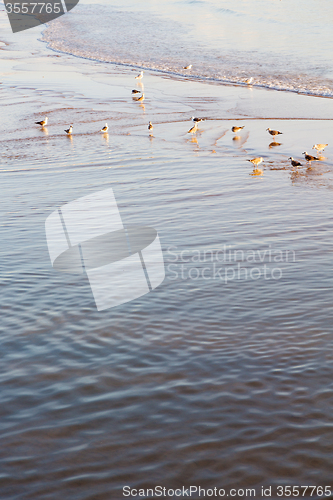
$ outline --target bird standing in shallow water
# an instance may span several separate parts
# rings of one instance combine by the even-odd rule
[[[105,133],[108,131],[108,127],[109,128],[107,123],[105,123],[105,126],[99,131]]]
[[[192,64],[186,66],[182,69],[188,70],[192,68]]]
[[[233,126],[231,130],[236,133],[244,128],[246,126]]]
[[[319,158],[317,157],[312,156],[307,153],[308,152],[305,152],[301,153],[305,155],[305,160],[310,163],[312,162],[310,161],[319,161]]]
[[[188,133],[192,133],[192,134],[197,132],[198,128],[197,122],[195,122],[194,126],[191,128],[190,129],[188,132]]]
[[[74,125],[70,125],[69,129],[67,129],[63,130],[68,134],[66,135],[70,135],[72,134],[73,126]]]
[[[293,157],[288,158],[291,160],[291,165],[294,167],[302,166],[302,164],[296,160],[293,159]]]
[[[139,98],[135,98],[135,101],[140,102],[144,101],[145,97],[145,95],[143,92],[142,94]]]
[[[151,122],[152,121],[149,121],[148,128],[149,131],[152,131],[153,130],[153,126]]]
[[[282,132],[275,130],[270,129],[270,128],[265,129],[269,132],[269,134],[273,136],[274,138],[274,140],[276,136],[282,134]]]
[[[140,91],[135,89],[133,89],[132,92],[132,94],[136,94],[141,92]]]
[[[47,115],[45,118],[46,119],[38,122],[35,122],[35,124],[37,124],[43,127],[47,125],[48,119]]]
[[[249,160],[246,160],[250,162],[255,166],[259,166],[258,165],[263,162],[263,158],[261,157],[257,157]]]
[[[144,72],[142,70],[139,74],[139,75],[136,76],[135,79],[140,80],[142,79],[143,75]]]
[[[327,145],[329,144],[315,144],[312,148],[312,149],[316,149],[319,155],[322,151],[324,151],[325,147],[329,146]]]

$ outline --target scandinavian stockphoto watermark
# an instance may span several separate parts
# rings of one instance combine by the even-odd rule
[[[97,309],[101,311],[133,300],[146,294],[160,285],[165,277],[165,271],[162,251],[158,234],[154,228],[143,226],[130,226],[124,227],[112,187],[72,201],[62,206],[50,214],[46,220],[45,225],[47,244],[52,265],[55,270],[77,274],[86,273],[92,290]]]
[[[294,250],[286,249],[274,249],[270,244],[266,248],[248,249],[236,249],[230,245],[224,245],[218,248],[201,250],[197,249],[180,249],[175,246],[169,246],[165,254],[167,273],[168,280],[191,280],[195,281],[200,280],[219,280],[226,284],[233,281],[256,280],[262,279],[267,280],[280,280],[283,276],[283,272],[288,264],[296,262],[296,255]]]
[[[123,497],[138,498],[136,497],[147,498],[155,498],[159,497],[166,498],[187,498],[191,497],[198,498],[208,498],[213,497],[224,498],[228,497],[235,498],[277,498],[298,497],[318,499],[319,498],[331,497],[332,493],[332,486],[326,485],[321,486],[303,485],[295,485],[291,486],[287,485],[264,486],[262,485],[255,488],[240,487],[236,488],[211,487],[207,488],[195,485],[187,486],[180,486],[176,488],[170,488],[165,486],[157,485],[152,488],[133,488],[127,485],[122,488],[122,493]]]
[[[11,0],[4,0],[6,10],[11,26],[13,33],[23,31],[46,23],[63,15],[74,8],[79,2],[79,0],[47,0],[43,1]]]

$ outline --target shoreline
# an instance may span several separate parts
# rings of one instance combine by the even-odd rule
[[[43,40],[49,43],[50,48],[92,61],[123,65],[176,77],[185,77],[189,80],[216,83],[220,85],[236,85],[247,87],[246,81],[250,76],[254,79],[253,88],[262,88],[313,96],[333,98],[333,81],[329,71],[319,73],[310,66],[303,74],[304,65],[300,65],[291,57],[293,64],[282,58],[269,59],[270,50],[263,51],[261,60],[259,46],[253,47],[252,53],[245,41],[240,48],[236,38],[231,50],[229,37],[224,44],[211,45],[204,42],[204,38],[197,37],[192,24],[185,19],[172,20],[166,15],[165,19],[153,8],[144,8],[145,16],[136,8],[119,8],[101,5],[97,13],[93,5],[84,3],[79,5],[75,12],[50,24],[43,32]],[[109,16],[118,23],[109,33],[105,20]],[[150,35],[146,38],[141,30],[142,24],[146,27]],[[156,36],[158,26],[161,30],[162,38],[160,42]],[[188,71],[184,69],[189,62],[194,66]],[[97,31],[92,37],[87,26]],[[99,25],[97,15],[101,15]],[[69,32],[74,38],[68,37]]]
[[[98,59],[75,54],[69,51],[67,52],[51,46],[52,42],[42,39],[40,41],[46,44],[47,48],[52,51],[61,54],[96,63],[118,66],[155,73],[160,76],[169,76],[182,81],[192,81],[198,83],[218,85],[223,86],[260,89],[278,92],[285,92],[303,96],[314,97],[325,99],[333,99],[333,95],[322,95],[314,93],[282,88],[281,89],[262,84],[252,84],[250,85],[242,82],[229,80],[227,79],[223,80],[221,79],[196,75],[187,75],[180,73],[165,70],[148,66],[126,63],[115,61],[105,61]]]
[[[57,148],[64,140],[62,131],[74,122],[73,140],[79,141],[85,137],[95,140],[94,136],[105,123],[109,123],[109,136],[122,137],[130,135],[140,141],[144,140],[148,121],[154,122],[154,141],[163,141],[163,149],[168,148],[171,156],[174,145],[182,146],[184,140],[197,144],[196,151],[216,154],[219,159],[225,150],[246,157],[263,156],[270,170],[291,170],[288,158],[292,156],[301,160],[301,152],[311,150],[313,143],[328,143],[333,130],[333,102],[311,96],[285,91],[279,91],[272,93],[271,89],[198,81],[182,76],[164,74],[158,71],[146,72],[142,84],[134,79],[138,69],[131,66],[98,62],[57,51],[49,47],[47,42],[42,40],[45,26],[24,33],[26,52],[16,50],[15,36],[9,37],[8,48],[4,48],[6,70],[2,76],[2,101],[15,119],[14,123],[0,125],[1,137],[0,142],[9,144],[13,154],[20,150],[18,157],[26,158],[30,165],[38,155],[34,149],[37,141],[45,146],[52,139],[58,143]],[[191,125],[191,116],[200,116],[206,119],[196,137],[190,137],[187,132]],[[230,131],[232,121],[247,123],[244,136],[235,142]],[[277,149],[266,131],[267,127],[283,129],[282,144]],[[131,93],[133,87],[145,92],[146,99],[143,105],[134,102]],[[33,123],[49,115],[47,131],[42,130]],[[31,141],[31,148],[25,148],[23,141]]]
[[[331,97],[314,95],[288,90],[273,89],[268,87],[229,82],[175,73],[149,67],[146,71],[144,82],[148,76],[152,82],[153,90],[165,94],[174,99],[184,100],[185,105],[189,105],[188,94],[193,99],[203,97],[203,103],[195,102],[196,107],[203,115],[213,120],[241,119],[276,120],[280,119],[297,120],[333,120],[333,105]],[[119,78],[128,76],[142,67],[124,63],[110,62],[104,62],[65,52],[52,47],[44,37],[47,26],[43,25],[23,33],[22,37],[26,38],[28,47],[33,42],[34,51],[33,58],[27,54],[25,63],[26,75],[37,65],[39,70],[43,64],[45,72],[54,72],[58,66],[64,74],[64,79],[70,80],[74,71],[77,88],[84,93],[84,87],[83,77],[90,75],[91,80],[101,77],[99,82],[105,85],[109,84],[129,88],[135,85],[135,81],[124,78],[119,83]],[[15,35],[9,33],[9,37],[3,36],[5,45],[2,49],[4,53],[9,53],[15,50]],[[15,54],[10,64],[10,57],[6,58],[14,72],[15,78],[22,76],[23,66],[16,67]],[[216,99],[221,113],[209,111]],[[221,100],[227,98],[227,106],[221,106]],[[232,101],[237,101],[236,107],[232,108]],[[169,89],[177,91],[171,96]],[[71,60],[74,56],[76,62],[74,66]],[[2,77],[3,85],[6,85],[6,79]],[[13,81],[8,81],[9,85],[13,85]],[[106,82],[109,75],[111,82]],[[57,90],[56,84],[52,90]],[[22,51],[19,59],[22,60]],[[122,98],[124,92],[120,92]],[[7,20],[3,18],[2,23]]]
[[[33,498],[108,499],[120,497],[123,480],[136,489],[157,483],[171,488],[196,484],[206,487],[275,489],[282,484],[328,485],[333,463],[327,432],[331,425],[332,365],[328,346],[331,341],[332,265],[333,246],[331,242],[333,175],[333,101],[290,93],[201,83],[146,72],[140,86],[136,79],[137,69],[93,62],[51,51],[38,38],[41,30],[34,29],[17,36],[8,34],[9,46],[1,50],[0,102],[3,119],[0,124],[0,171],[4,216],[0,227],[1,251],[3,374],[3,440],[0,459],[4,477],[3,495]],[[112,188],[123,227],[151,227],[159,234],[167,278],[159,286],[138,298],[99,313],[87,276],[62,273],[52,268],[44,225],[49,215],[77,199]],[[86,241],[97,217],[83,213],[70,227]],[[317,143],[329,143],[321,161],[306,163],[303,153]],[[210,117],[191,135],[192,116]],[[134,88],[145,92],[145,102],[134,102],[131,92]],[[274,142],[267,130],[268,126],[282,132]],[[231,257],[225,263],[215,249],[225,249]],[[257,169],[248,161],[254,158],[264,158]],[[245,127],[236,136],[230,128],[237,124]],[[290,156],[301,162],[301,167],[291,167]],[[47,117],[49,121],[44,129],[35,123]],[[75,126],[70,137],[64,132],[72,122]],[[134,272],[129,283],[136,285],[138,275]],[[107,121],[108,134],[100,133]]]

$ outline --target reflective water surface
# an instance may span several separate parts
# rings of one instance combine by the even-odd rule
[[[293,96],[261,90],[220,88],[145,75],[144,87],[147,97],[144,106],[132,101],[131,90],[136,84],[132,70],[114,71],[84,62],[80,70],[85,76],[79,77],[68,63],[72,60],[53,58],[30,61],[34,70],[29,72],[25,60],[16,61],[16,71],[2,74],[0,171],[2,209],[0,260],[2,362],[0,366],[1,497],[8,499],[119,499],[126,484],[134,488],[198,486],[205,488],[256,488],[258,499],[261,485],[329,485],[332,475],[332,203],[332,152],[328,146],[320,162],[305,163],[302,153],[316,142],[330,142],[332,131],[330,100]],[[44,226],[47,216],[67,202],[110,187],[114,192],[124,225],[145,225],[157,230],[164,253],[166,277],[162,285],[140,299],[98,313],[86,275],[58,274],[50,265]],[[210,117],[191,138],[192,115]],[[254,175],[249,159],[262,155],[262,175]],[[280,129],[279,145],[273,146],[267,127]],[[33,123],[47,114],[49,126],[43,130]],[[230,128],[235,124],[246,125],[236,140]],[[16,46],[11,45],[2,62],[7,66]],[[291,168],[289,156],[299,159],[303,167]],[[62,130],[74,122],[73,136],[69,138]],[[110,127],[108,135],[98,132],[107,120]],[[153,135],[147,129],[149,119],[154,123]]]

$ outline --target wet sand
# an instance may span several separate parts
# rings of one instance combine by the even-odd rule
[[[2,363],[1,438],[2,491],[6,498],[121,498],[123,486],[176,488],[196,484],[206,488],[256,488],[258,498],[261,485],[329,484],[332,468],[332,356],[328,347],[332,341],[332,284],[331,200],[333,157],[330,145],[321,161],[308,166],[301,155],[316,143],[330,143],[333,129],[332,100],[265,90],[191,82],[146,72],[143,81],[146,99],[142,105],[132,100],[131,89],[140,88],[134,78],[139,69],[95,63],[49,51],[32,30],[26,34],[26,53],[9,34],[0,50],[2,61],[1,86],[0,171],[5,215],[1,233],[1,294],[3,358]],[[164,284],[153,292],[135,301],[98,314],[86,278],[56,273],[50,265],[44,233],[45,218],[61,204],[112,186],[125,224],[145,224],[157,229],[161,238],[167,274]],[[188,134],[192,115],[207,117],[195,135]],[[253,167],[247,160],[261,155],[263,175],[252,175]],[[265,129],[269,127],[283,131],[276,146]],[[33,123],[47,115],[50,123],[44,130]],[[261,266],[282,271],[264,278]],[[290,166],[291,155],[304,165],[297,170]],[[231,126],[246,125],[236,140]],[[71,138],[63,132],[72,122],[75,127]],[[107,121],[110,127],[107,135],[97,132]],[[255,262],[248,259],[249,252],[261,252]],[[146,128],[150,119],[155,127],[151,136]],[[238,263],[244,271],[237,277]]]

